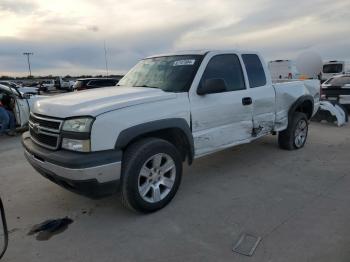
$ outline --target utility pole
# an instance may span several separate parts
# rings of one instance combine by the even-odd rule
[[[104,39],[104,46],[105,60],[106,74],[107,78],[109,74],[108,69],[107,55],[106,42]]]
[[[34,55],[33,54],[32,52],[24,52],[23,55],[27,56],[27,60],[29,69],[29,76],[31,77],[32,76],[31,73],[30,56],[30,55]]]

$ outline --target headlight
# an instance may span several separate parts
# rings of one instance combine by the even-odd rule
[[[92,123],[93,122],[93,118],[87,117],[83,117],[81,118],[77,118],[71,119],[64,121],[63,127],[62,129],[63,131],[78,132],[90,132]]]
[[[62,148],[69,150],[83,152],[90,152],[90,140],[82,140],[66,138],[63,138],[62,141]]]

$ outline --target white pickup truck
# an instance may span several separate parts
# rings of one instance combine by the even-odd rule
[[[156,211],[169,203],[176,193],[181,180],[183,162],[187,160],[190,165],[194,159],[230,147],[249,142],[266,135],[279,132],[278,141],[281,148],[291,150],[302,148],[306,141],[308,130],[308,121],[319,108],[320,84],[318,80],[294,81],[286,83],[272,84],[267,68],[260,55],[254,52],[222,51],[196,51],[154,56],[142,60],[121,79],[118,86],[84,91],[72,94],[65,94],[41,100],[34,105],[30,119],[30,131],[24,134],[22,141],[27,159],[35,169],[45,177],[69,190],[92,197],[100,197],[121,190],[123,203],[131,209],[143,212]]]

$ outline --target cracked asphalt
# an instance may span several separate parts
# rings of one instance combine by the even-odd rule
[[[177,195],[167,207],[156,213],[148,215],[135,214],[123,208],[118,195],[99,200],[91,200],[64,190],[39,175],[25,160],[19,138],[0,137],[0,193],[6,209],[10,233],[9,248],[2,261],[171,261],[316,261],[350,261],[350,171],[350,125],[340,128],[326,123],[312,123],[307,143],[304,149],[296,151],[285,151],[278,149],[276,136],[268,136],[250,144],[240,146],[199,159],[190,167],[185,167],[183,180]],[[63,232],[46,241],[37,241],[34,236],[27,235],[32,226],[48,219],[65,217],[66,215],[75,221]],[[233,245],[244,231],[263,238],[252,257],[246,257],[232,252]]]

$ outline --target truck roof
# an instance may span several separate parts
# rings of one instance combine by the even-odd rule
[[[223,50],[207,49],[204,49],[200,50],[188,50],[165,53],[154,55],[149,56],[145,58],[145,59],[149,58],[165,56],[184,55],[204,55],[208,53],[209,52],[221,52],[226,53],[224,52],[241,53],[252,53],[257,54],[257,52],[253,51],[243,50],[245,51],[239,50]]]

